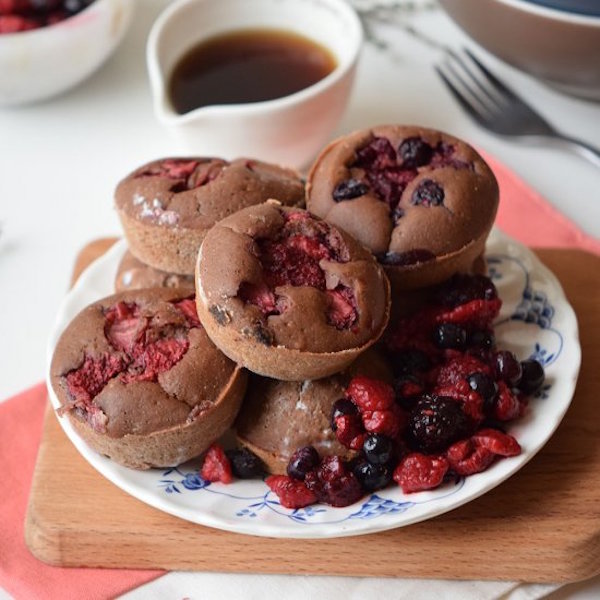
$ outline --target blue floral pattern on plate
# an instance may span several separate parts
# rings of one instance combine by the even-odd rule
[[[407,495],[397,486],[390,486],[349,507],[337,508],[319,505],[293,510],[281,506],[277,498],[261,480],[237,481],[230,485],[207,482],[199,476],[198,463],[191,462],[172,469],[136,471],[122,467],[91,450],[76,433],[67,419],[59,419],[60,424],[83,457],[104,476],[131,495],[165,512],[199,524],[258,536],[324,538],[338,536],[364,534],[407,525],[436,516],[461,505],[488,491],[517,471],[543,446],[560,422],[570,403],[580,363],[580,350],[575,316],[556,279],[529,250],[495,231],[488,241],[486,257],[490,274],[504,303],[496,325],[497,344],[514,352],[521,358],[534,357],[545,365],[547,377],[544,386],[531,401],[528,415],[510,426],[523,448],[522,455],[498,461],[483,473],[448,483],[436,490]],[[87,304],[111,293],[116,269],[127,247],[123,241],[87,269],[63,302],[49,344],[50,356],[64,326]],[[50,398],[55,408],[60,404],[50,388]]]

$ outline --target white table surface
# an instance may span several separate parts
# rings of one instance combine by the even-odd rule
[[[126,173],[147,160],[182,152],[154,118],[145,66],[145,40],[152,22],[167,0],[144,0],[139,3],[134,24],[117,52],[94,76],[69,93],[40,104],[12,109],[0,109],[0,336],[0,402],[44,378],[46,339],[58,306],[68,286],[74,256],[85,243],[96,237],[120,235],[120,226],[111,202],[115,185]],[[350,104],[337,133],[381,123],[419,124],[452,132],[497,157],[588,233],[600,237],[600,169],[565,150],[540,145],[526,146],[500,139],[476,127],[454,102],[431,67],[441,54],[391,24],[376,26],[377,37],[389,43],[386,51],[367,43],[360,63],[356,85]],[[480,50],[479,54],[502,77],[520,91],[555,125],[600,147],[600,105],[563,96],[507,66]],[[456,49],[465,43],[476,49],[440,10],[424,10],[408,17],[408,22],[434,38]],[[200,577],[171,575],[161,585],[170,583],[177,596],[198,597]],[[554,592],[555,597],[600,598],[600,578]],[[363,580],[361,591],[370,594],[383,589],[381,580]],[[323,590],[333,582],[338,590],[345,580],[323,577]],[[548,590],[541,588],[517,597],[535,597]],[[222,576],[223,582],[236,583],[234,576]],[[402,593],[402,584],[395,583],[395,597]],[[142,598],[148,589],[133,594]],[[489,597],[483,589],[477,597]]]

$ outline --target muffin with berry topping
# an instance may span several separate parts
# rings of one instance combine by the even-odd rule
[[[285,205],[295,206],[304,203],[304,184],[295,171],[255,160],[242,158],[229,162],[218,158],[162,158],[141,166],[119,183],[115,195],[115,204],[124,229],[131,253],[142,262],[163,271],[186,275],[193,275],[199,247],[205,234],[216,222],[240,209],[261,203],[275,196]]]
[[[356,455],[355,451],[346,447],[337,439],[332,423],[334,416],[344,411],[344,405],[352,405],[349,401],[344,399],[345,389],[353,375],[362,374],[392,383],[392,374],[387,362],[379,352],[369,349],[343,372],[322,379],[292,382],[275,380],[254,375],[250,377],[249,389],[234,425],[238,441],[262,459],[270,473],[285,474],[290,459],[297,450],[310,446],[314,448],[319,456],[336,455],[349,459]]]
[[[199,253],[196,276],[198,314],[210,338],[228,356],[253,372],[277,379],[299,381],[327,376],[345,368],[381,336],[389,318],[390,294],[388,278],[368,250],[346,233],[300,209],[285,207],[276,202],[267,203],[244,209],[218,223],[206,236]]]
[[[192,294],[195,289],[194,277],[189,275],[182,275],[161,271],[143,263],[136,258],[128,251],[123,256],[119,264],[115,278],[115,291],[120,292],[130,290],[148,288],[184,288],[189,290]]]
[[[480,257],[497,211],[498,201],[498,187],[494,175],[480,155],[463,141],[443,133],[425,128],[388,125],[355,132],[336,140],[323,150],[312,167],[307,182],[307,209],[351,234],[372,251],[385,269],[395,291],[421,288],[441,282],[457,272],[472,272],[474,268],[481,268]]]
[[[176,465],[200,454],[230,427],[239,409],[246,385],[246,374],[214,346],[198,320],[194,300],[186,290],[147,289],[121,293],[91,304],[76,316],[59,339],[51,363],[51,384],[60,404],[59,414],[68,417],[78,434],[95,450],[128,467],[143,469]]]

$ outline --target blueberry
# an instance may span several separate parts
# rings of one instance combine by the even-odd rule
[[[368,462],[372,464],[388,464],[392,457],[394,451],[392,440],[388,437],[381,434],[374,433],[367,436],[363,444],[363,452]]]
[[[477,372],[468,376],[467,380],[471,388],[481,396],[484,402],[484,412],[489,413],[493,411],[498,393],[498,387],[494,380],[483,372]]]
[[[392,368],[395,375],[412,374],[426,371],[431,368],[431,363],[429,358],[423,351],[413,349],[396,352],[392,352],[390,356],[392,365]]]
[[[413,193],[411,200],[412,205],[421,205],[429,207],[432,206],[438,206],[442,204],[445,196],[443,188],[436,182],[430,179],[424,179],[418,186]]]
[[[287,474],[291,477],[296,479],[303,480],[308,472],[314,469],[318,466],[320,459],[318,452],[313,446],[306,446],[295,451],[292,455],[288,463],[287,470]]]
[[[378,254],[377,258],[381,264],[392,266],[409,266],[421,263],[436,259],[436,255],[426,249],[414,249],[408,251],[399,253],[390,251],[385,253]]]
[[[522,375],[522,366],[512,352],[508,351],[498,351],[494,357],[494,366],[496,377],[503,380],[511,387],[518,384]]]
[[[264,466],[259,457],[246,448],[241,449],[229,450],[226,454],[230,461],[233,474],[240,479],[248,479],[260,477],[264,472]]]
[[[403,167],[414,168],[422,166],[427,164],[431,161],[433,150],[430,145],[419,137],[412,137],[404,139],[398,149],[398,153],[403,161]]]
[[[340,416],[349,415],[360,415],[357,407],[351,400],[344,398],[335,401],[332,407],[331,420],[330,422],[332,431],[336,431],[337,427],[335,423],[335,419]]]
[[[488,277],[481,275],[456,274],[440,286],[437,291],[436,296],[437,301],[444,306],[455,307],[477,299],[486,300],[492,300],[497,298],[497,291],[495,285]]]
[[[368,491],[372,491],[386,487],[390,483],[393,474],[391,469],[388,466],[380,464],[372,464],[366,461],[359,461],[354,467],[353,471],[354,475],[364,489]]]
[[[485,330],[476,330],[468,335],[467,344],[468,346],[473,347],[484,349],[492,349],[495,345],[495,337],[493,333],[489,331]]]
[[[442,323],[434,330],[434,334],[433,336],[434,342],[440,349],[456,349],[461,350],[465,348],[467,337],[466,330],[462,327],[453,323]]]
[[[333,191],[333,199],[337,202],[354,199],[367,193],[370,187],[365,183],[351,178],[337,184]]]
[[[75,14],[85,9],[90,4],[92,0],[63,0],[63,6],[66,11],[71,14]]]
[[[531,359],[520,362],[522,373],[521,378],[517,385],[520,390],[527,394],[532,394],[540,389],[545,379],[545,374],[542,366],[538,361]]]

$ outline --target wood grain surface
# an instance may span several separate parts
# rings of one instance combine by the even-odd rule
[[[539,257],[560,279],[579,319],[583,360],[574,400],[564,420],[544,449],[525,467],[503,484],[480,498],[435,519],[391,531],[358,537],[323,540],[289,540],[246,536],[195,525],[156,510],[121,491],[95,471],[77,452],[60,428],[50,408],[47,412],[26,518],[26,541],[34,556],[50,564],[66,566],[152,568],[212,571],[476,579],[500,579],[546,582],[568,582],[586,578],[600,572],[600,423],[598,403],[600,384],[600,258],[578,250],[538,250]],[[77,263],[76,272],[106,249],[113,240],[99,240],[84,249]]]

